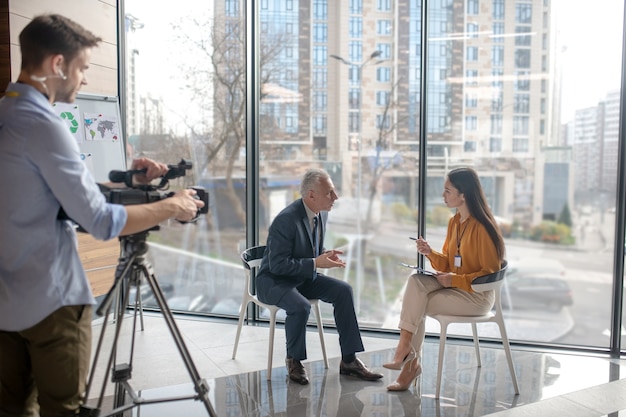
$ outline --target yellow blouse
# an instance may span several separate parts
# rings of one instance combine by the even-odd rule
[[[433,251],[427,257],[435,270],[442,272],[453,272],[452,286],[472,292],[471,283],[474,278],[495,272],[500,269],[500,261],[496,248],[484,226],[471,216],[462,223],[460,221],[460,214],[456,213],[449,221],[447,233],[441,252]],[[460,267],[455,267],[455,257],[459,253],[461,257]]]

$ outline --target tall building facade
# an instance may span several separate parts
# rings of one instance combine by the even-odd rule
[[[277,1],[262,0],[256,5],[259,13],[261,103],[259,109],[259,136],[262,159],[273,162],[264,170],[267,175],[296,175],[302,161],[317,162],[336,171],[343,196],[356,197],[377,191],[377,198],[402,199],[410,206],[417,206],[412,198],[417,182],[420,139],[426,133],[429,179],[433,197],[439,195],[441,178],[447,170],[460,165],[473,165],[480,174],[489,200],[496,214],[527,227],[542,221],[544,188],[543,147],[558,144],[559,136],[558,74],[554,71],[556,64],[554,19],[550,2],[546,0],[442,0],[429,2],[428,21],[423,25],[421,3],[409,0]],[[223,6],[216,6],[216,15],[228,9],[233,2],[225,1]],[[421,34],[425,26],[428,36]]]

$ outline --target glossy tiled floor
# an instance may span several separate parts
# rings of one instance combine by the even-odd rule
[[[177,317],[175,322],[182,336],[193,365],[201,378],[194,383],[162,315],[145,315],[145,331],[134,331],[135,340],[131,343],[132,321],[125,319],[117,345],[116,363],[129,362],[130,347],[134,347],[130,387],[139,397],[123,415],[140,417],[208,416],[209,412],[204,402],[191,399],[171,401],[166,399],[195,396],[194,386],[205,380],[210,388],[208,399],[217,416],[479,416],[493,415],[506,417],[539,416],[598,417],[626,417],[626,366],[626,361],[556,352],[541,352],[514,350],[513,354],[521,395],[515,395],[505,357],[501,347],[482,345],[482,368],[477,368],[473,346],[460,343],[447,342],[441,399],[434,399],[438,340],[427,341],[424,350],[423,373],[416,387],[401,393],[388,393],[385,386],[394,380],[397,372],[384,369],[381,364],[392,359],[396,338],[363,337],[367,351],[358,355],[368,366],[384,374],[382,382],[366,382],[338,374],[339,350],[337,334],[326,331],[326,342],[330,363],[329,369],[324,368],[317,335],[312,328],[308,338],[309,359],[305,363],[311,382],[307,387],[288,382],[284,365],[284,331],[277,328],[272,379],[267,381],[267,340],[269,333],[266,327],[246,326],[243,330],[236,360],[231,360],[236,322],[191,320]],[[94,322],[94,351],[100,352],[89,396],[91,406],[101,410],[101,417],[110,414],[115,398],[113,384],[104,380],[113,338],[113,326],[107,326],[101,349],[97,349],[102,320]]]

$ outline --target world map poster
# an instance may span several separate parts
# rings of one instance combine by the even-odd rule
[[[121,137],[120,135],[119,122],[117,117],[98,113],[84,113],[85,140],[102,141],[111,141],[115,142],[119,141]]]

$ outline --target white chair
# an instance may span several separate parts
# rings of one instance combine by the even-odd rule
[[[486,314],[479,316],[459,316],[438,314],[431,317],[439,322],[441,326],[438,366],[437,372],[436,393],[435,398],[439,398],[441,384],[447,328],[450,323],[470,323],[472,326],[473,337],[477,360],[478,367],[481,367],[481,363],[477,330],[477,323],[493,322],[498,325],[500,332],[503,346],[505,351],[514,388],[515,394],[519,394],[519,389],[504,321],[503,316],[501,302],[501,288],[504,282],[507,266],[507,261],[504,261],[501,269],[494,273],[475,278],[472,282],[472,289],[477,292],[483,292],[491,290],[495,290],[495,312],[491,311]]]
[[[269,325],[270,331],[269,342],[268,361],[267,380],[271,379],[274,340],[276,321],[276,315],[280,308],[274,305],[266,304],[258,300],[256,296],[251,293],[250,288],[250,283],[252,275],[252,270],[260,266],[265,250],[265,246],[256,246],[247,249],[241,253],[241,257],[246,273],[246,277],[235,342],[233,352],[232,359],[235,359],[241,332],[248,305],[251,302],[257,305],[261,308],[266,308],[270,314],[270,321]],[[311,306],[315,315],[326,370],[329,368],[329,364],[325,347],[325,343],[319,300],[315,299],[310,299]]]

